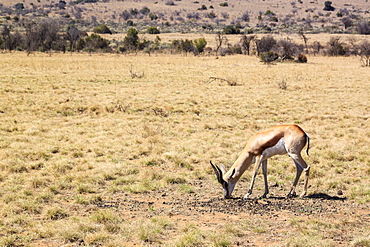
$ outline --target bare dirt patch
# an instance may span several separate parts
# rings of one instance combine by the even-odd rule
[[[328,224],[325,228],[335,228],[332,234],[328,236],[336,246],[348,246],[353,239],[350,227],[368,227],[370,222],[370,210],[368,204],[360,204],[343,196],[332,196],[325,193],[315,193],[303,198],[287,198],[283,196],[271,196],[266,199],[259,198],[256,192],[255,198],[246,200],[241,197],[235,197],[231,199],[224,199],[217,191],[217,187],[209,189],[213,184],[208,181],[198,181],[191,183],[195,188],[195,193],[180,193],[174,185],[161,190],[143,194],[121,194],[114,200],[103,200],[95,205],[99,208],[116,208],[122,217],[128,219],[149,218],[156,216],[167,216],[175,222],[177,230],[183,228],[190,224],[196,225],[199,229],[216,232],[226,225],[239,224],[244,221],[244,232],[233,239],[233,246],[266,246],[266,244],[279,246],[286,245],[286,239],[293,234],[300,235],[292,232],[301,223],[307,222],[307,228],[311,223]],[[150,245],[149,242],[143,245]]]

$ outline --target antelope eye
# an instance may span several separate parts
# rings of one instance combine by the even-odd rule
[[[228,184],[225,180],[223,184],[222,183],[223,187],[223,188],[228,189]]]

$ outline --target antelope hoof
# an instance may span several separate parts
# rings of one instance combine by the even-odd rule
[[[303,197],[307,194],[306,193],[305,191],[301,193],[299,197]]]
[[[287,196],[287,198],[290,198],[297,197],[296,192],[290,192]]]
[[[250,195],[248,192],[244,197],[243,199],[248,199]]]

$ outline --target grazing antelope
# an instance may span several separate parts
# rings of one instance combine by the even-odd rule
[[[302,130],[298,125],[279,125],[258,133],[251,137],[247,143],[244,149],[227,173],[222,163],[219,167],[210,162],[217,176],[218,182],[222,184],[225,198],[230,198],[236,184],[242,175],[251,164],[255,163],[255,169],[248,193],[244,197],[246,200],[252,192],[256,176],[261,165],[264,177],[265,191],[262,197],[265,198],[269,192],[267,178],[267,159],[273,156],[287,154],[292,158],[296,167],[296,176],[291,189],[287,196],[292,197],[296,195],[295,190],[301,174],[304,170],[305,175],[304,186],[304,190],[300,197],[304,196],[307,192],[307,188],[310,166],[308,166],[301,156],[301,151],[307,143],[307,148],[306,152],[308,156],[309,144],[309,137],[307,133]]]

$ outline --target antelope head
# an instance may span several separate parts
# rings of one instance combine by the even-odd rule
[[[235,173],[235,169],[233,169],[233,170],[226,180],[225,180],[223,176],[224,176],[226,172],[225,168],[223,164],[222,165],[221,163],[219,167],[215,165],[210,161],[210,163],[216,174],[217,179],[218,181],[222,186],[224,191],[224,195],[225,199],[227,199],[231,198],[231,195],[234,189],[236,183],[234,183],[230,181],[233,176]]]

